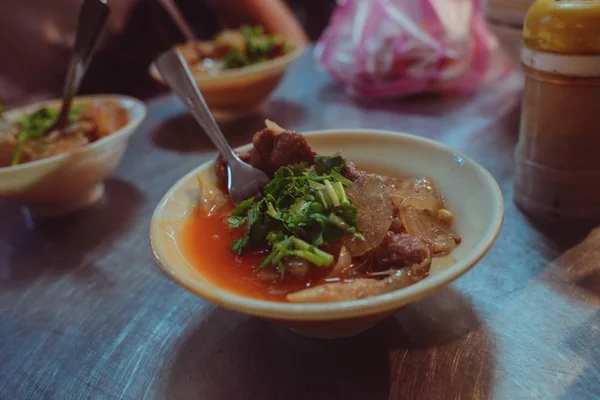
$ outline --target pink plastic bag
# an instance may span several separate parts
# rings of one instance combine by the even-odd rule
[[[319,41],[315,50],[317,58],[334,78],[344,84],[350,94],[362,97],[377,98],[397,97],[420,92],[461,92],[473,90],[483,82],[492,80],[508,72],[508,64],[499,51],[497,39],[488,31],[482,14],[480,0],[338,0],[339,4],[332,17],[329,26]]]

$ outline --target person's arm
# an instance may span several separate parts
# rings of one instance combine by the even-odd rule
[[[282,0],[206,0],[223,20],[225,24],[232,27],[236,27],[244,23],[256,25],[261,25],[269,32],[281,34],[291,40],[303,43],[308,42],[308,37],[304,30],[292,12]]]

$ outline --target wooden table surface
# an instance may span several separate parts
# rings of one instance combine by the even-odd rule
[[[61,219],[39,222],[31,220],[13,205],[0,204],[0,399],[387,399],[599,399],[600,395],[600,230],[563,230],[531,224],[512,204],[513,152],[518,128],[520,76],[514,76],[476,95],[452,97],[420,96],[395,102],[362,104],[350,100],[306,55],[294,66],[261,115],[222,127],[234,145],[247,143],[266,117],[294,130],[357,127],[399,130],[435,139],[470,156],[490,170],[503,190],[507,210],[502,234],[488,255],[470,272],[445,289],[403,309],[368,332],[352,338],[334,341],[309,340],[278,326],[214,306],[180,288],[160,272],[151,255],[148,238],[150,217],[161,196],[177,179],[197,165],[215,156],[215,151],[174,96],[151,100],[147,120],[132,138],[124,161],[106,184],[106,198],[88,210]]]

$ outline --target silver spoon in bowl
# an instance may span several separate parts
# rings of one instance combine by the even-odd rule
[[[236,201],[240,201],[259,194],[261,189],[270,179],[265,173],[240,159],[229,144],[218,126],[203,97],[186,63],[176,50],[170,50],[157,58],[155,64],[165,82],[184,103],[192,115],[204,130],[227,162],[228,168],[228,180],[227,187],[232,199]]]
[[[101,38],[105,32],[110,10],[107,4],[106,0],[85,0],[83,3],[79,13],[75,44],[69,66],[63,90],[62,106],[58,117],[54,123],[44,132],[44,136],[54,130],[60,129],[69,123],[68,119],[73,99],[77,92],[89,65],[96,51]]]

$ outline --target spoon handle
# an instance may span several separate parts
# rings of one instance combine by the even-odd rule
[[[82,5],[79,15],[74,50],[69,66],[63,90],[63,105],[58,121],[67,119],[71,103],[80,86],[88,66],[97,48],[99,43],[105,32],[109,14],[109,9],[106,0],[85,0]]]
[[[205,131],[211,140],[225,159],[229,162],[233,162],[240,161],[238,157],[233,150],[223,135],[198,88],[192,75],[186,63],[181,56],[176,50],[170,50],[157,58],[155,63],[162,77],[168,85],[183,102],[189,110],[192,115]]]
[[[159,2],[167,12],[180,31],[184,36],[187,41],[191,41],[197,39],[197,38],[193,31],[184,18],[183,15],[173,0],[159,0]]]

